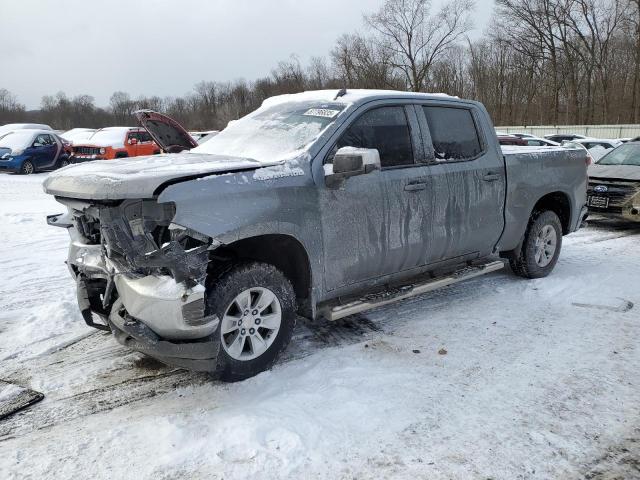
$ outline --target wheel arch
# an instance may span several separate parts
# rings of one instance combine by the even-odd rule
[[[554,191],[543,196],[538,200],[531,211],[530,218],[531,218],[538,213],[549,210],[554,212],[559,217],[562,227],[563,235],[570,233],[571,229],[572,208],[570,198],[565,192],[559,191]]]
[[[562,228],[562,235],[570,234],[571,228],[572,208],[569,195],[564,191],[556,190],[542,195],[529,210],[528,216],[521,218],[526,219],[518,230],[517,237],[512,237],[513,239],[518,238],[517,243],[513,242],[514,247],[499,250],[502,257],[511,258],[520,254],[527,230],[535,216],[547,210],[552,211],[559,217]]]
[[[304,246],[298,239],[291,235],[278,233],[271,233],[247,237],[222,245],[211,252],[208,273],[208,277],[213,281],[222,273],[228,270],[232,265],[245,261],[256,261],[271,264],[280,270],[291,282],[295,292],[298,306],[298,313],[303,316],[312,319],[315,313],[315,302],[313,301],[312,272],[309,256]]]

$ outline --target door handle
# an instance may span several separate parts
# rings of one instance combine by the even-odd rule
[[[489,181],[487,182],[495,181],[500,179],[500,175],[496,173],[487,173],[482,177],[484,181]]]
[[[417,182],[413,183],[410,183],[404,186],[404,190],[407,191],[414,191],[425,190],[427,187],[427,183],[423,182]]]

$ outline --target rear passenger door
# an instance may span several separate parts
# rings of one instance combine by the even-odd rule
[[[433,151],[429,168],[431,187],[428,192],[428,216],[432,221],[430,248],[427,253],[427,263],[458,257],[466,259],[490,254],[501,236],[504,226],[504,209],[506,178],[503,156],[494,143],[490,143],[481,127],[484,113],[472,105],[431,103],[420,106],[420,119],[425,135],[426,148]]]
[[[323,242],[325,255],[325,279],[327,291],[407,270],[423,265],[424,259],[426,221],[424,200],[428,182],[426,165],[418,162],[424,156],[414,105],[385,105],[372,107],[360,114],[340,134],[324,163],[331,163],[333,154],[341,147],[374,148],[379,151],[382,171],[349,178],[340,189],[323,188],[320,194]]]

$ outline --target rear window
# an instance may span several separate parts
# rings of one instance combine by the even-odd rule
[[[461,160],[473,158],[482,152],[481,144],[472,114],[470,110],[461,108],[428,106],[423,106],[431,135],[436,160],[444,161],[451,160]]]

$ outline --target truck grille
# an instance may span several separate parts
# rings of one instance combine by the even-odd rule
[[[589,183],[587,192],[588,196],[595,196],[609,198],[609,207],[622,207],[628,203],[631,199],[640,189],[640,182],[626,182],[591,179]],[[600,185],[608,187],[606,192],[598,192],[594,190],[595,187]]]
[[[88,155],[96,155],[100,154],[100,148],[98,147],[88,147],[81,146],[77,147],[73,147],[73,151],[75,154]]]

